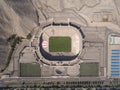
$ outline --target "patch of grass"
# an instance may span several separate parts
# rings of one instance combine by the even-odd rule
[[[22,37],[20,37],[15,34],[11,35],[7,40],[10,44],[11,45],[11,49],[7,58],[7,62],[6,65],[0,72],[3,72],[8,66],[12,57],[12,56],[17,44],[20,44],[18,43],[22,42]]]
[[[81,64],[80,65],[80,76],[98,76],[99,70],[99,64],[97,63],[83,63]]]
[[[20,76],[23,77],[40,77],[41,72],[40,67],[40,65],[38,64],[34,64],[26,63],[28,64],[24,63],[21,63],[20,66]]]
[[[71,38],[69,37],[50,37],[49,40],[49,51],[52,52],[70,52],[71,50]]]
[[[29,33],[26,38],[29,39],[33,38],[32,37],[31,33]]]

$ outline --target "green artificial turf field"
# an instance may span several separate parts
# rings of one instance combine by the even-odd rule
[[[49,40],[49,51],[52,52],[70,52],[71,50],[71,38],[69,37],[50,37]]]
[[[81,64],[80,65],[80,76],[98,76],[99,70],[99,64],[97,63],[83,63]]]
[[[21,63],[20,66],[20,76],[23,77],[40,77],[40,73],[41,75],[40,70],[40,65],[38,64],[30,64],[26,63],[28,64],[24,63]]]

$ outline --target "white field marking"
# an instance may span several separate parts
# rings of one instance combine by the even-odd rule
[[[76,48],[76,55],[79,51],[79,37],[77,36],[75,36],[75,40]]]
[[[48,46],[48,42],[47,41],[43,41],[42,43],[42,47],[45,48],[49,47]]]
[[[73,47],[75,50],[75,54],[77,54],[78,53],[80,48],[79,49],[79,45],[80,41],[79,43],[79,38],[80,37],[76,36],[76,34],[72,37],[74,42],[71,43],[73,43]]]
[[[70,18],[68,18],[68,25],[70,21]]]

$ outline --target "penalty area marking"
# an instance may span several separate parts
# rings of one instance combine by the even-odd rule
[[[43,41],[42,43],[42,47],[45,48],[49,47],[48,46],[48,42],[47,41]]]

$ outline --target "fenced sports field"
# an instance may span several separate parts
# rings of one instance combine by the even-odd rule
[[[40,66],[39,64],[25,63],[21,63],[20,66],[20,76],[23,77],[40,77],[41,73]]]
[[[80,65],[80,76],[98,76],[99,72],[99,64],[97,63],[83,63],[81,64]]]

